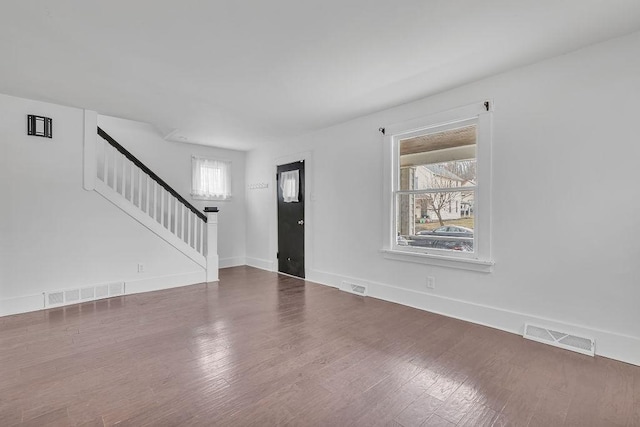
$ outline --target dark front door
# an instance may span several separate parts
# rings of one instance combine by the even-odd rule
[[[305,174],[304,161],[277,166],[278,226],[278,271],[284,273],[303,278],[305,277],[304,260],[304,242]]]

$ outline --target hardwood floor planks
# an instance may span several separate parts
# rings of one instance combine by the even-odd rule
[[[368,426],[563,426],[640,426],[640,368],[600,357],[592,358],[535,343],[508,333],[433,314],[248,267],[221,269],[220,282],[179,288],[0,318],[0,425],[173,426],[357,425]]]

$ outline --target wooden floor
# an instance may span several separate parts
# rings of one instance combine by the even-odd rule
[[[8,317],[0,318],[0,426],[23,425],[126,425],[135,426],[244,425],[409,426],[501,426],[505,425],[558,426],[640,426],[640,368],[600,357],[592,358],[528,341],[522,337],[371,298],[355,296],[331,288],[246,267],[223,269],[219,284],[193,286]]]

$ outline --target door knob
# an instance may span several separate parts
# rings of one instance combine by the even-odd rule
[[[299,220],[298,223],[299,225],[303,225],[304,224],[304,220]]]

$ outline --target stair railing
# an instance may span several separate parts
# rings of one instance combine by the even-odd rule
[[[149,168],[102,129],[98,126],[97,131],[100,138],[97,138],[96,157],[97,163],[96,178],[101,181],[182,241],[204,257],[206,256],[206,230],[207,216],[199,211]]]

